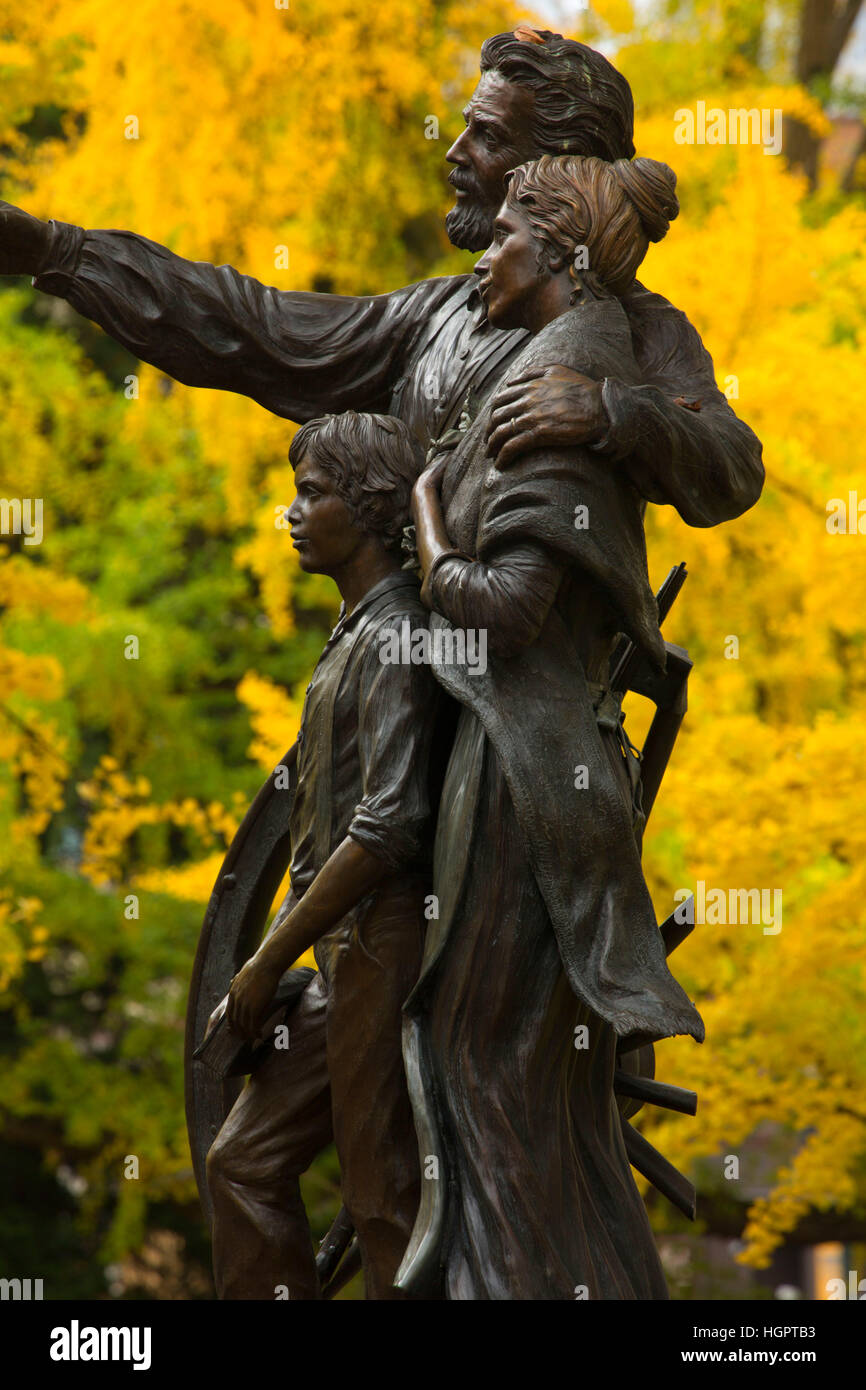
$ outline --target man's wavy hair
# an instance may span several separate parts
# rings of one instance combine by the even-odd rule
[[[511,83],[531,89],[535,97],[530,133],[539,153],[595,156],[610,161],[630,158],[636,153],[633,140],[634,110],[633,98],[628,82],[601,53],[577,41],[565,39],[560,34],[523,25],[513,32],[500,34],[485,40],[481,52],[481,72],[495,72]]]
[[[412,487],[424,466],[424,454],[420,443],[404,422],[394,417],[350,411],[317,418],[301,427],[292,440],[288,460],[295,469],[306,453],[333,480],[336,492],[348,509],[355,525],[379,538],[388,551],[399,556],[403,529],[409,522]]]
[[[679,211],[675,173],[667,164],[647,158],[609,162],[596,158],[544,156],[539,160],[518,167],[507,176],[506,204],[524,216],[538,245],[537,260],[540,271],[556,256],[565,259],[574,288],[572,303],[584,282],[592,292],[622,295],[630,288],[650,243],[662,240]],[[576,248],[586,247],[588,269],[576,271]]]

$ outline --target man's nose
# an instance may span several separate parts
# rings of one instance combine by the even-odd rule
[[[469,162],[466,156],[464,148],[466,134],[466,130],[463,130],[446,153],[445,158],[447,162],[460,165],[465,165]]]
[[[491,263],[493,246],[490,246],[482,258],[476,264],[474,268],[474,272],[477,276],[482,277],[488,272]]]

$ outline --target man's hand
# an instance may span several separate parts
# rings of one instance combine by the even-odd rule
[[[226,1021],[232,1032],[251,1040],[257,1037],[273,1000],[282,971],[276,967],[262,954],[256,953],[233,979],[229,992],[226,1013]]]
[[[50,232],[49,224],[38,219],[10,204],[0,201],[0,275],[37,275],[48,252]]]
[[[540,448],[551,448],[594,443],[603,438],[610,425],[602,403],[602,384],[562,365],[530,370],[502,389],[495,398],[487,437],[488,449],[498,468],[505,468],[523,453]]]

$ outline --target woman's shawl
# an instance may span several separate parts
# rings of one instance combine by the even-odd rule
[[[645,504],[619,464],[586,448],[539,449],[524,454],[501,471],[490,460],[483,445],[492,402],[488,403],[455,451],[443,481],[442,497],[453,542],[480,560],[492,559],[500,547],[529,540],[541,543],[597,588],[615,627],[633,639],[656,668],[664,669],[664,645],[659,631],[657,607],[649,582],[643,520]],[[591,300],[551,322],[532,340],[501,381],[501,387],[527,370],[558,363],[572,367],[597,381],[608,375],[627,382],[638,380],[628,321],[617,299]]]
[[[631,819],[602,742],[583,667],[565,614],[555,603],[537,640],[507,659],[490,653],[484,674],[438,659],[452,647],[432,641],[433,669],[442,686],[479,719],[500,761],[534,875],[551,920],[564,969],[576,996],[622,1036],[689,1034],[701,1042],[705,1033],[699,1014],[668,970],[663,943],[642,871]],[[537,450],[501,473],[491,467],[484,440],[492,406],[489,401],[450,458],[441,490],[451,540],[468,554],[491,560],[503,542],[540,541],[595,581],[600,597],[656,664],[663,664],[664,649],[647,575],[640,500],[614,464],[585,450]],[[436,1072],[425,1024],[426,1005],[461,899],[462,875],[476,866],[437,862],[434,881],[440,916],[428,922],[421,978],[404,1006],[403,1053],[421,1155],[444,1155],[448,1152],[436,1101]],[[531,367],[563,363],[598,381],[606,376],[637,382],[627,321],[616,300],[599,300],[559,318],[534,338],[501,384]],[[416,1295],[438,1296],[440,1248],[451,1186],[425,1180],[415,1229],[394,1283]],[[477,768],[450,769],[464,778],[463,815],[470,815],[480,793]],[[588,507],[588,528],[575,528],[575,506]],[[451,627],[445,618],[433,613],[431,628]],[[574,775],[580,765],[588,777]]]
[[[506,658],[489,653],[486,673],[434,658],[453,649],[448,642],[432,642],[433,669],[442,686],[480,719],[500,759],[539,887],[547,905],[565,969],[576,995],[623,1036],[648,1033],[658,1038],[684,1033],[703,1040],[701,1017],[670,972],[643,874],[629,814],[603,746],[576,641],[555,604],[537,641]],[[534,539],[548,545],[595,578],[607,601],[622,613],[622,625],[660,665],[664,650],[647,574],[640,499],[613,464],[583,449],[537,450],[503,473],[491,468],[483,439],[491,408],[489,401],[448,463],[442,491],[449,533],[460,547],[483,558],[504,542]],[[593,300],[549,324],[510,367],[502,385],[531,366],[559,363],[594,377],[636,378],[627,320],[617,300]],[[450,913],[429,924],[423,972],[407,1007],[420,1004],[430,974],[448,935]],[[589,506],[589,527],[583,531],[574,527],[575,505]],[[432,629],[451,624],[434,612]]]

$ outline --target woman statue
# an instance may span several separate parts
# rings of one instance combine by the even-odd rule
[[[664,647],[648,577],[641,502],[624,469],[585,447],[533,452],[501,472],[493,466],[485,444],[492,420],[488,403],[450,451],[439,455],[416,484],[413,502],[418,553],[433,628],[486,629],[488,662],[484,673],[433,657],[437,678],[461,705],[456,737],[445,777],[435,847],[436,910],[428,930],[422,974],[406,1006],[404,1049],[425,1181],[418,1220],[397,1280],[400,1287],[453,1299],[663,1299],[667,1290],[646,1213],[626,1156],[613,1086],[616,1046],[683,1034],[703,1039],[702,1019],[670,972],[638,856],[641,820],[628,747],[617,717],[598,720],[614,699],[606,688],[612,645],[625,632],[657,668],[664,666]],[[617,297],[629,288],[651,241],[661,239],[678,211],[674,173],[664,164],[547,156],[512,172],[491,248],[476,268],[492,329],[524,327],[534,335],[501,385],[532,369],[561,363],[597,380],[639,381],[627,319]]]

